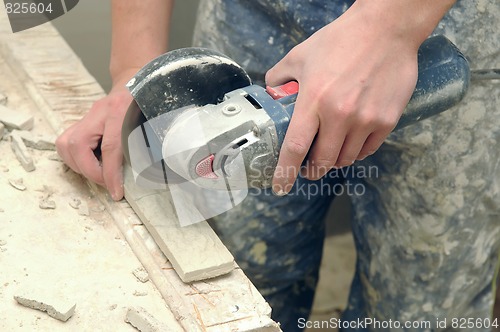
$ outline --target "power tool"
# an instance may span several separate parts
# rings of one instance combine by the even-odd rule
[[[139,71],[127,85],[134,99],[127,112],[122,131],[122,141],[126,160],[131,164],[137,184],[154,188],[165,188],[165,183],[172,184],[187,182],[205,188],[230,191],[270,187],[279,154],[300,88],[297,82],[291,82],[279,87],[263,87],[253,84],[244,69],[228,57],[216,51],[199,48],[186,48],[169,52],[153,60]],[[413,94],[397,125],[396,130],[444,111],[456,104],[463,98],[469,85],[470,73],[468,62],[461,52],[444,35],[427,38],[418,51],[418,80]]]

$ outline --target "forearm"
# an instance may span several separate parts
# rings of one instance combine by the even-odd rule
[[[171,14],[173,7],[174,0],[112,0],[112,44],[111,49],[110,72],[114,85],[123,79],[123,72],[141,68],[143,66],[152,59],[161,54],[166,52],[168,43],[168,34]]]
[[[351,8],[352,11],[364,16],[364,22],[366,22],[366,28],[375,33],[380,33],[385,34],[391,37],[402,38],[417,48],[432,32],[442,18],[457,0],[357,0]]]

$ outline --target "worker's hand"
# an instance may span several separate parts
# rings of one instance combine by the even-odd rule
[[[107,96],[95,102],[88,113],[78,122],[67,129],[56,141],[57,151],[67,165],[76,172],[107,189],[114,200],[120,200],[123,196],[122,159],[121,136],[122,124],[128,107],[133,98],[125,87],[127,80],[134,75],[137,69],[121,74],[124,78],[116,81],[113,88]],[[101,160],[98,159],[94,152],[100,143]]]
[[[362,159],[376,151],[396,125],[416,86],[417,72],[417,52],[419,43],[382,28],[380,22],[371,22],[360,10],[346,13],[291,50],[282,60],[269,70],[266,76],[266,85],[275,86],[294,80],[299,81],[299,92],[292,118],[281,149],[278,164],[273,180],[273,191],[280,196],[290,191],[299,172],[310,180],[319,179],[331,169],[350,165],[356,160]],[[301,165],[307,154],[308,162],[302,170]]]

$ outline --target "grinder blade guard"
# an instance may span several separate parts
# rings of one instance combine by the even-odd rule
[[[251,81],[246,72],[234,61],[222,54],[215,51],[201,48],[185,48],[166,53],[153,60],[141,69],[126,85],[134,98],[126,114],[122,130],[122,143],[125,159],[131,167],[136,185],[150,189],[169,190],[180,224],[184,226],[202,221],[224,212],[239,204],[246,196],[249,190],[220,190],[200,187],[189,180],[182,171],[183,166],[187,169],[190,165],[182,165],[183,160],[187,163],[190,155],[206,144],[204,132],[210,129],[205,122],[196,121],[197,110],[202,106],[219,103],[228,92],[250,85]],[[171,144],[164,159],[163,142],[172,130],[179,144]],[[179,118],[190,119],[191,128],[187,131],[184,125],[181,129],[185,132],[179,132],[174,124]],[[171,164],[179,166],[173,170],[166,159],[172,159]]]

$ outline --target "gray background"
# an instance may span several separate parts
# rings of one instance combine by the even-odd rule
[[[52,22],[61,34],[80,58],[89,71],[96,79],[106,91],[109,91],[111,84],[108,67],[109,67],[109,58],[111,38],[111,0],[80,0],[77,6],[72,10]],[[175,3],[170,36],[170,49],[190,46],[198,0],[179,0]]]

